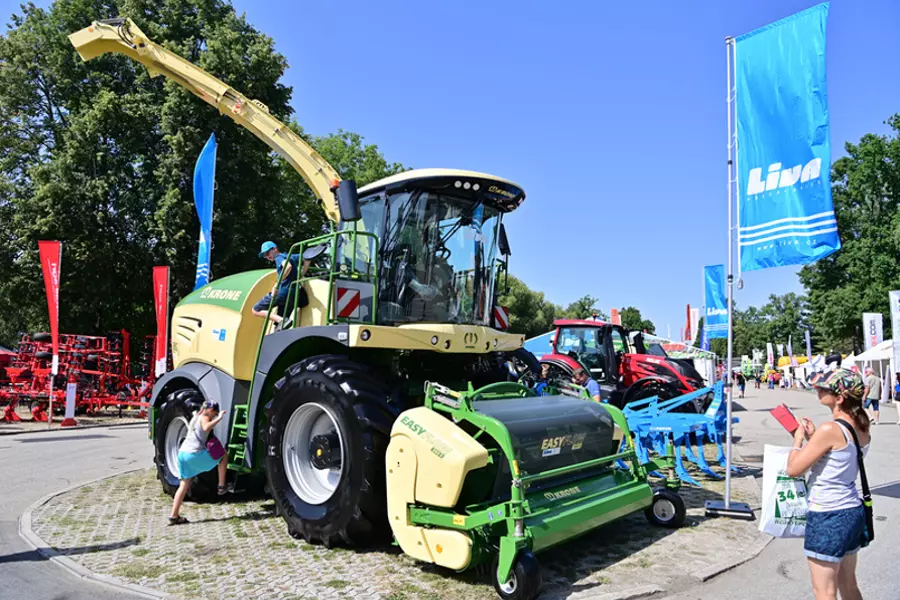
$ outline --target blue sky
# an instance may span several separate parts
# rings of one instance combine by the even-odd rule
[[[687,2],[504,1],[404,2],[294,2],[287,0],[234,0],[254,26],[273,37],[290,64],[285,80],[293,89],[297,120],[312,134],[324,134],[341,128],[362,134],[391,160],[413,167],[449,167],[484,171],[520,182],[529,196],[524,205],[506,221],[513,250],[512,272],[557,303],[565,304],[584,294],[596,295],[604,308],[636,305],[665,335],[667,323],[675,336],[684,323],[685,303],[702,304],[702,266],[727,259],[725,141],[725,36],[736,36],[818,3],[813,0],[758,0]],[[900,78],[896,77],[900,43],[900,4],[895,0],[832,0],[828,29],[828,79],[833,159],[843,154],[844,143],[869,132],[886,133],[885,119],[900,109]],[[735,298],[740,306],[764,303],[769,294],[802,291],[793,268],[749,272]],[[18,1],[1,0],[6,15],[18,10]]]

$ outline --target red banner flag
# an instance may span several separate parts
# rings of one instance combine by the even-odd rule
[[[47,297],[52,344],[52,374],[56,375],[58,371],[59,358],[58,343],[58,327],[60,274],[61,262],[61,243],[57,241],[39,241],[39,250]]]
[[[164,266],[153,267],[153,278],[154,300],[157,324],[157,332],[154,356],[156,378],[165,374],[167,366],[168,328],[168,304],[169,268]]]

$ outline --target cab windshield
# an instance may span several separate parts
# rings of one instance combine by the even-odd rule
[[[484,203],[477,197],[462,197],[442,192],[414,190],[389,195],[381,194],[361,200],[362,220],[356,223],[357,230],[376,234],[380,241],[378,323],[431,322],[487,325],[490,319],[497,253],[497,237],[501,219],[500,211]]]

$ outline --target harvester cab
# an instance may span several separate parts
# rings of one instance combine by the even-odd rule
[[[511,253],[502,217],[522,204],[526,193],[515,183],[495,176],[464,170],[426,169],[403,172],[361,187],[346,181],[303,139],[268,113],[268,109],[147,38],[129,19],[98,21],[69,37],[84,61],[110,51],[124,54],[179,84],[261,139],[297,169],[319,198],[332,226],[327,233],[293,244],[288,253],[313,262],[306,274],[285,282],[272,270],[251,271],[217,279],[180,300],[172,315],[172,369],[154,383],[149,421],[158,477],[165,491],[173,494],[179,483],[177,456],[192,416],[206,398],[214,398],[231,416],[217,425],[215,434],[227,443],[229,471],[249,481],[263,477],[290,534],[320,544],[369,545],[394,537],[414,557],[461,570],[496,557],[495,586],[502,597],[531,600],[540,588],[531,551],[549,547],[634,510],[648,509],[662,525],[677,525],[684,516],[683,504],[671,490],[652,491],[633,450],[610,456],[614,421],[627,434],[627,424],[616,409],[571,398],[538,398],[527,388],[509,382],[509,364],[517,358],[537,374],[538,362],[522,348],[524,336],[505,332],[506,321],[497,320],[496,292]],[[252,309],[266,292],[286,285],[283,325],[275,331]],[[215,474],[198,475],[190,491],[196,497],[215,496]],[[629,470],[612,469],[617,459],[633,461]],[[665,460],[651,469],[667,469]]]

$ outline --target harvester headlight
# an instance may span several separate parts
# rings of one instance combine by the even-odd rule
[[[498,340],[496,337],[493,342],[494,347],[496,348],[498,345]]]
[[[436,336],[432,336],[431,341],[432,345],[437,345],[438,341],[438,336],[434,335]]]
[[[462,186],[462,182],[457,180],[454,184],[455,189],[456,188],[460,188]]]
[[[474,183],[476,184],[473,184],[472,188],[474,191],[478,191],[480,189],[480,185],[478,183]]]
[[[445,347],[445,349],[449,349],[451,345],[451,341],[449,340],[450,339],[446,340],[444,345]]]
[[[466,181],[463,185],[463,188],[467,190],[469,190],[471,187],[471,183],[467,182]]]
[[[371,336],[371,332],[367,329],[363,329],[360,335],[362,341],[368,341]]]

